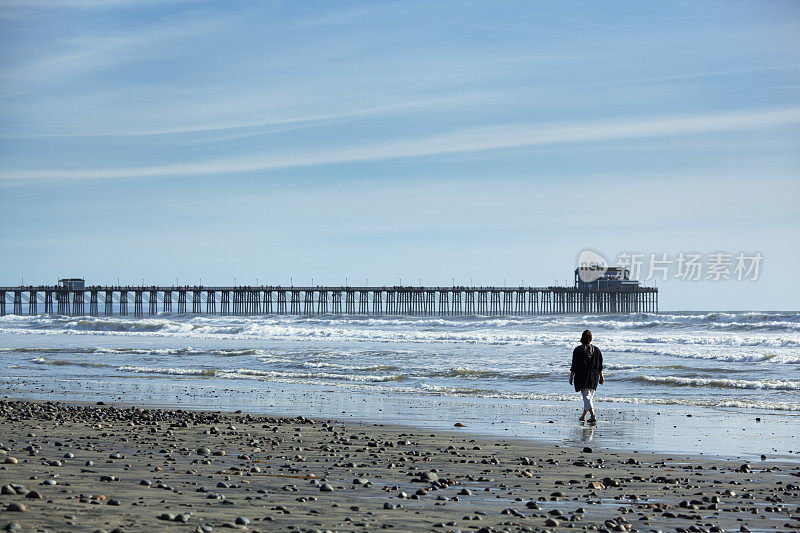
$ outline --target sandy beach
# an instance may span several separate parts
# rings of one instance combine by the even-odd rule
[[[124,406],[2,401],[0,405],[0,527],[10,531],[206,531],[229,528],[258,531],[368,531],[386,529],[401,531],[553,531],[565,528],[604,531],[755,531],[800,529],[800,465],[768,458],[748,464],[732,459],[613,451],[594,447],[546,445],[519,440],[472,436],[466,426],[445,432],[301,417],[281,418],[234,413],[165,410]]]

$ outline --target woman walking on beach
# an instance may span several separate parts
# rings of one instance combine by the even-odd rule
[[[589,423],[596,423],[592,400],[598,385],[604,383],[603,370],[603,361],[601,351],[591,343],[593,334],[587,328],[581,336],[581,344],[574,349],[571,364],[569,383],[574,385],[576,391],[582,394],[584,405],[582,414],[579,420],[584,422],[587,412],[590,416]]]

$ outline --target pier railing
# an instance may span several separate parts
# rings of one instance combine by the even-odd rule
[[[81,290],[70,290],[57,286],[20,286],[16,287],[0,287],[0,314],[35,315],[40,313],[76,316],[90,315],[151,316],[161,313],[224,315],[312,315],[335,314],[362,315],[473,316],[565,314],[585,314],[658,313],[658,291],[652,287],[626,286],[593,290],[570,287],[471,287],[463,286],[441,287],[406,286],[358,287],[342,286],[88,286]]]

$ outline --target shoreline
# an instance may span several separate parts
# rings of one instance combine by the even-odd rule
[[[5,379],[5,396],[36,401],[56,401],[79,402],[88,396],[108,403],[195,410],[212,409],[232,412],[240,409],[246,412],[279,416],[305,416],[309,413],[350,423],[371,423],[396,424],[415,430],[448,430],[457,422],[465,424],[470,432],[483,437],[516,438],[549,445],[568,445],[583,443],[626,452],[669,452],[757,461],[762,454],[800,463],[800,447],[796,443],[797,415],[792,412],[772,412],[738,408],[714,408],[673,404],[618,404],[598,399],[599,424],[593,427],[577,424],[581,402],[577,394],[574,401],[518,400],[432,394],[388,393],[313,385],[260,381],[256,387],[251,380],[229,380],[222,389],[219,384],[204,378],[170,376],[144,380],[121,379],[105,382],[68,379],[42,383],[29,379]]]
[[[41,529],[49,531],[147,531],[171,529],[202,531],[206,523],[216,529],[227,525],[251,531],[283,530],[324,531],[391,529],[399,531],[540,531],[593,526],[602,531],[688,530],[693,531],[800,529],[800,465],[771,458],[752,464],[717,457],[618,451],[593,445],[550,445],[513,438],[495,438],[468,433],[469,428],[445,431],[351,421],[214,412],[82,404],[2,400],[0,404],[0,485],[9,486],[0,497],[0,528],[17,521],[23,531]],[[27,507],[23,512],[8,510],[17,503]]]

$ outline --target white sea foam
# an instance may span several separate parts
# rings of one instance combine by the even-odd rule
[[[123,365],[116,368],[117,371],[150,374],[160,374],[182,376],[201,376],[223,378],[237,378],[266,380],[277,379],[289,379],[295,382],[303,382],[307,379],[326,380],[339,380],[361,382],[387,382],[402,379],[401,375],[357,375],[326,373],[318,372],[308,373],[290,372],[274,370],[262,370],[242,368],[232,370],[185,368],[164,368]]]
[[[593,401],[601,403],[611,403],[653,405],[683,405],[693,407],[726,408],[736,408],[785,411],[800,411],[800,403],[795,402],[754,400],[745,398],[729,399],[701,399],[679,398],[639,397],[609,396],[600,395],[595,397]],[[421,383],[418,390],[441,395],[464,396],[517,400],[546,401],[554,401],[575,403],[580,398],[573,395],[539,393],[517,394],[499,393],[495,391],[480,389],[439,386]]]
[[[601,395],[593,398],[593,402],[606,403],[633,404],[646,405],[681,405],[689,407],[730,408],[755,409],[769,411],[800,411],[800,403],[779,401],[767,401],[744,399],[692,399],[682,398],[634,397],[606,396]],[[540,394],[532,394],[518,398],[543,401],[561,401],[575,403],[577,397],[566,395]]]
[[[706,387],[761,390],[800,390],[800,381],[784,380],[743,380],[719,378],[692,378],[676,376],[656,376],[642,375],[629,379],[632,381],[638,381],[676,386],[693,387]]]
[[[345,339],[362,342],[397,343],[453,343],[545,347],[569,349],[576,344],[574,331],[557,331],[568,324],[563,317],[549,317],[550,324],[541,317],[528,317],[512,319],[446,318],[415,320],[411,317],[380,317],[358,320],[351,318],[315,318],[278,316],[260,317],[201,317],[131,319],[111,317],[74,319],[38,317],[29,318],[28,323],[18,317],[10,321],[0,320],[0,332],[19,334],[74,334],[150,336],[208,339],[234,339],[249,340],[272,339],[316,340],[323,339]],[[618,317],[581,317],[587,324],[619,331],[622,335],[607,333],[602,337],[607,349],[630,352],[652,353],[656,351],[667,355],[690,356],[694,346],[725,347],[793,348],[800,346],[800,335],[776,335],[769,332],[728,335],[706,329],[676,335],[666,330],[642,336],[635,331],[625,332],[632,325],[646,323],[654,327],[693,324],[737,324],[732,318],[751,317],[744,324],[789,324],[792,332],[800,330],[797,314],[741,314],[712,313],[703,315],[624,315]],[[747,360],[752,357],[766,360],[775,354],[747,354],[729,353],[716,356],[720,360]],[[787,362],[800,362],[800,356],[787,356]],[[676,345],[687,345],[686,351],[675,350]],[[584,325],[575,317],[570,317],[576,324]]]
[[[216,376],[218,372],[214,369],[198,369],[176,368],[158,368],[127,365],[123,365],[116,368],[117,371],[126,372],[149,374],[183,375],[188,376],[201,376],[212,377]]]

